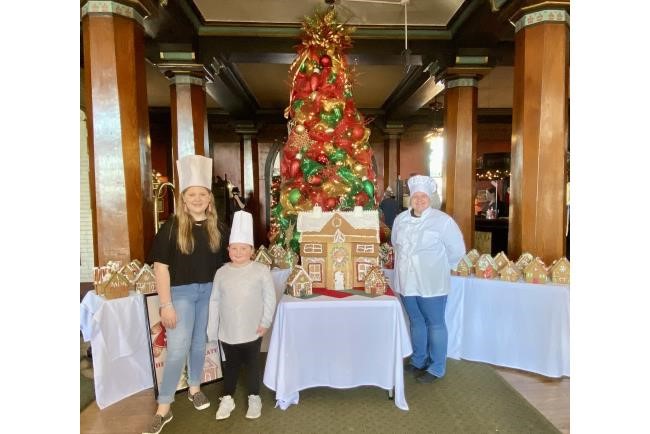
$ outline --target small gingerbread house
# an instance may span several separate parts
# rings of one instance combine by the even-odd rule
[[[140,270],[134,281],[136,293],[145,294],[156,293],[156,289],[154,272],[148,264],[144,264]]]
[[[537,257],[524,268],[523,273],[524,280],[529,283],[548,283],[548,271],[545,265],[541,259]]]
[[[501,251],[494,257],[494,261],[496,265],[497,269],[498,272],[510,262],[508,258],[505,253]]]
[[[275,263],[278,268],[285,269],[289,269],[293,268],[293,266],[298,264],[298,260],[299,258],[297,254],[293,250],[289,248],[285,252],[283,257],[278,259]]]
[[[512,261],[508,261],[508,263],[498,271],[499,279],[512,282],[515,282],[521,279],[521,273]]]
[[[274,267],[286,269],[286,259],[285,261],[286,250],[279,244],[275,244],[269,248],[269,253],[273,261],[272,266]]]
[[[269,267],[271,267],[273,263],[273,259],[271,255],[265,246],[261,245],[255,255],[254,260],[268,266]]]
[[[563,284],[569,284],[570,280],[570,263],[566,257],[562,257],[554,262],[551,266],[549,272],[552,283]]]
[[[460,276],[467,276],[471,275],[474,266],[469,256],[465,254],[461,259],[454,270],[452,270],[452,274]]]
[[[119,272],[114,272],[111,276],[107,283],[104,286],[104,296],[108,299],[112,299],[126,297],[128,296],[130,283],[126,276]]]
[[[365,276],[364,285],[364,292],[373,295],[383,295],[387,291],[388,285],[386,278],[383,273],[379,267],[372,267]]]
[[[300,266],[296,264],[287,279],[285,293],[294,297],[304,297],[312,294],[312,281],[308,273]]]
[[[534,258],[531,253],[525,252],[519,257],[519,258],[515,264],[515,265],[519,270],[523,272],[523,271],[526,267],[528,265],[532,262],[533,262]]]
[[[471,261],[473,266],[475,266],[480,256],[480,254],[477,249],[471,249],[466,255]]]
[[[359,205],[352,211],[339,211],[323,212],[319,206],[314,206],[311,212],[298,212],[297,229],[300,233],[300,255],[302,264],[316,286],[334,290],[363,289],[365,277],[370,268],[379,265],[379,218],[377,210],[364,210]]]
[[[475,266],[475,275],[481,278],[492,279],[496,277],[497,273],[497,268],[496,264],[494,260],[490,254],[482,254],[479,258]]]

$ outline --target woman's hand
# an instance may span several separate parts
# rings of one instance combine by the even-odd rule
[[[263,337],[266,332],[267,332],[268,328],[265,328],[259,325],[256,332],[259,337]]]
[[[162,324],[168,329],[172,329],[175,328],[177,320],[176,313],[174,307],[171,305],[161,309],[160,315]]]

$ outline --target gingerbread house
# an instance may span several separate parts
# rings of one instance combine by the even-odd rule
[[[524,280],[529,283],[548,283],[548,271],[545,265],[541,259],[537,257],[524,268],[523,273]]]
[[[480,256],[480,254],[477,249],[471,249],[466,255],[471,261],[473,266],[475,266]]]
[[[134,281],[136,293],[145,294],[156,293],[156,289],[154,273],[150,266],[148,264],[144,264],[140,270]]]
[[[515,282],[521,279],[521,273],[512,261],[508,261],[508,263],[498,271],[499,279],[512,282]]]
[[[126,297],[128,296],[130,283],[126,276],[125,276],[120,272],[114,272],[111,276],[107,283],[104,285],[103,294],[107,299],[112,299]]]
[[[286,266],[286,260],[285,258],[286,254],[286,250],[282,246],[278,244],[274,244],[274,245],[270,247],[269,252],[273,261],[272,264],[273,267],[281,268],[285,269],[289,267]]]
[[[570,264],[566,256],[556,260],[551,266],[549,272],[552,283],[565,284],[569,284],[570,280]]]
[[[515,264],[515,265],[519,270],[523,272],[523,271],[526,267],[528,265],[532,262],[533,262],[534,258],[531,253],[525,252],[519,257],[519,258]]]
[[[499,271],[503,268],[510,262],[508,258],[505,253],[501,251],[494,257],[494,261],[496,265],[497,269],[497,271]]]
[[[388,283],[383,273],[379,267],[371,267],[371,268],[366,275],[364,282],[364,292],[373,295],[381,295],[385,294],[388,287]]]
[[[496,264],[494,260],[490,254],[481,254],[475,266],[475,275],[481,278],[492,279],[496,277],[497,273],[497,268]]]
[[[287,279],[285,293],[294,297],[304,297],[312,294],[312,281],[309,275],[301,266],[298,265],[293,267],[291,272]]]
[[[472,274],[473,266],[474,268],[472,261],[468,255],[464,255],[461,259],[454,270],[452,270],[452,275],[464,276],[468,276]]]
[[[273,259],[266,247],[262,245],[259,248],[255,255],[254,260],[268,266],[269,267],[271,267],[273,263]]]
[[[355,289],[363,289],[366,275],[373,266],[379,266],[379,218],[377,210],[364,210],[358,206],[352,211],[339,211],[323,212],[319,206],[315,206],[311,212],[298,212],[297,229],[300,233],[300,254],[302,265],[308,273],[315,286],[334,290]]]

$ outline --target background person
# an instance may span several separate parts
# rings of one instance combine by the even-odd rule
[[[427,176],[416,175],[410,178],[408,184],[410,195],[410,207],[398,215],[394,222],[391,240],[395,253],[395,267],[394,288],[399,294],[409,317],[413,353],[409,364],[405,365],[405,370],[413,373],[419,383],[429,383],[444,376],[446,371],[447,343],[447,330],[445,320],[445,310],[448,292],[451,284],[450,271],[460,260],[465,253],[465,247],[462,234],[454,220],[447,214],[431,207],[437,188],[434,180]],[[435,202],[439,206],[440,200],[436,197]]]

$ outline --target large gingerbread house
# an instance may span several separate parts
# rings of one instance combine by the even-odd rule
[[[319,206],[315,206],[311,212],[298,212],[297,229],[300,233],[300,253],[302,265],[308,273],[313,282],[314,287],[323,287],[336,290],[355,289],[363,289],[365,277],[372,266],[379,266],[379,218],[377,210],[364,210],[360,207],[355,207],[354,211],[339,211],[323,212]]]

